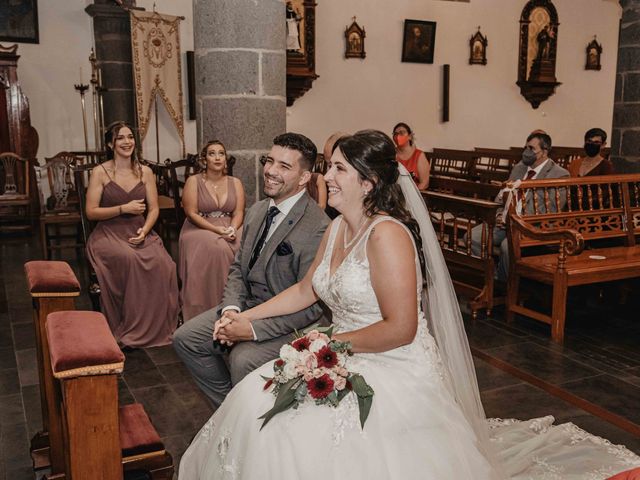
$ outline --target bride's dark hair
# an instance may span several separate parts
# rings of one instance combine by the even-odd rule
[[[421,269],[424,284],[426,280],[426,267],[419,226],[406,207],[406,202],[400,187],[397,183],[399,173],[394,142],[385,133],[375,130],[362,130],[350,136],[341,137],[337,142],[336,146],[350,165],[356,169],[362,181],[367,180],[372,183],[373,187],[365,196],[363,202],[366,216],[371,216],[383,212],[401,221],[409,230],[415,242]]]

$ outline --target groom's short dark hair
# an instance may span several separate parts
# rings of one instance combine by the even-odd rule
[[[288,132],[277,136],[273,141],[274,144],[282,147],[298,151],[301,155],[300,162],[302,169],[311,171],[312,168],[315,163],[317,155],[317,149],[313,142],[307,137],[301,134]]]

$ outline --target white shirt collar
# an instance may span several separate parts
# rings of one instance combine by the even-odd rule
[[[547,158],[544,162],[533,169],[529,168],[528,167],[527,171],[525,175],[525,179],[526,178],[526,174],[531,170],[535,170],[535,174],[532,178],[532,179],[536,179],[546,164],[549,162],[550,158]]]
[[[269,203],[269,207],[276,206],[280,212],[278,215],[279,218],[281,214],[283,218],[288,214],[293,207],[302,197],[306,193],[306,189],[302,189],[300,192],[284,200],[277,205],[276,205],[274,200],[270,199]]]

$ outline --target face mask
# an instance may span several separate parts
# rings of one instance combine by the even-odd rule
[[[535,162],[537,158],[537,156],[535,152],[527,148],[522,154],[522,161],[524,165],[529,166],[533,165]]]
[[[408,142],[411,136],[407,135],[401,135],[397,134],[399,135],[394,135],[394,140],[397,146],[397,147],[401,147],[405,146]]]
[[[586,142],[584,146],[585,153],[586,153],[588,157],[594,157],[600,153],[601,145],[599,144],[594,143],[590,143]]]

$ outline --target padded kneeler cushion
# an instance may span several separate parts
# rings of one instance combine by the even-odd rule
[[[49,314],[47,318],[46,328],[49,345],[52,369],[55,377],[60,379],[91,375],[102,375],[122,372],[125,358],[118,346],[109,328],[105,318],[101,313],[89,311],[62,311]]]
[[[120,407],[119,415],[120,440],[123,458],[155,452],[164,451],[164,446],[158,434],[149,419],[141,404],[136,403]]]
[[[79,296],[80,285],[72,269],[66,262],[58,261],[31,261],[24,264],[30,294],[34,297]]]
[[[608,478],[607,480],[640,480],[640,468],[637,468],[630,470],[619,473],[613,476]]]

